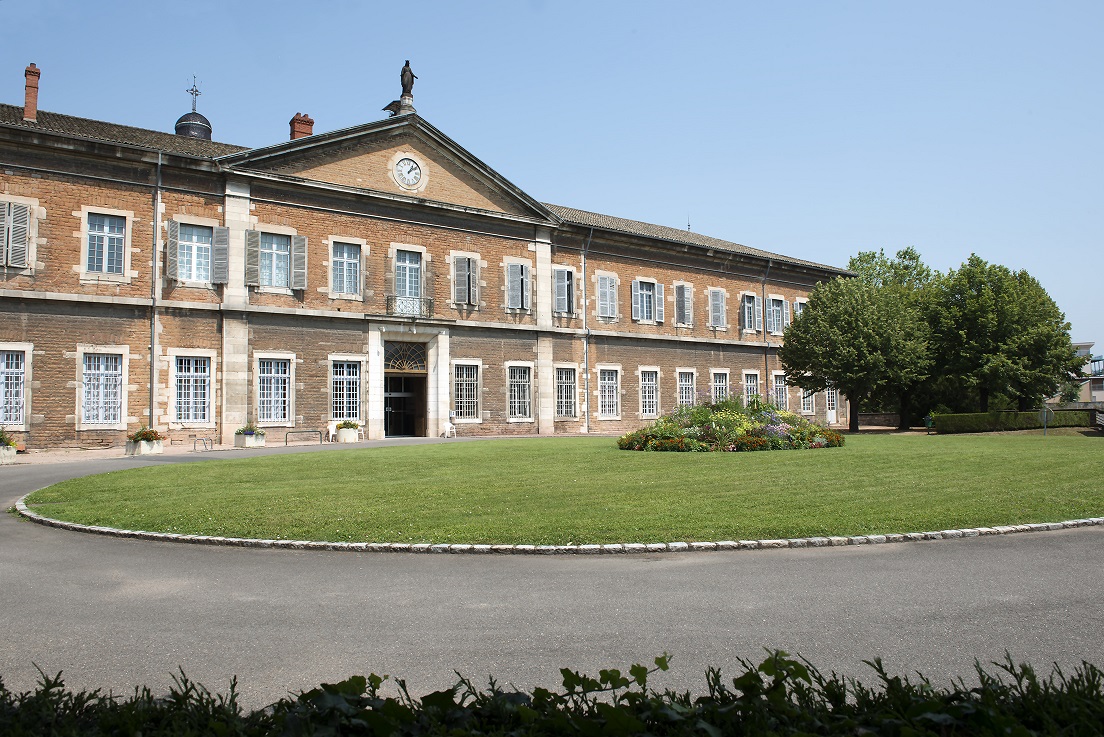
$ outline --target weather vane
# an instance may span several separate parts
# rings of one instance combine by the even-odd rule
[[[196,112],[196,104],[197,98],[201,93],[196,84],[196,78],[193,74],[193,84],[191,88],[185,91],[192,95],[193,100],[192,103],[192,112]]]

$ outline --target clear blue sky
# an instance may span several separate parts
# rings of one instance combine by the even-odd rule
[[[398,2],[120,1],[0,0],[0,101],[22,104],[24,66],[33,60],[42,68],[41,109],[168,131],[187,109],[193,73],[200,81],[199,109],[212,121],[216,140],[255,147],[285,140],[293,113],[311,114],[319,133],[382,118],[381,107],[399,96],[399,68],[409,58],[416,74],[415,105],[422,116],[540,201],[679,227],[783,254],[841,266],[858,250],[916,248],[939,271],[958,266],[971,254],[1036,275],[1071,321],[1073,340],[1095,340],[1104,351],[1104,251],[1101,247],[1104,2],[1081,2],[715,2]]]

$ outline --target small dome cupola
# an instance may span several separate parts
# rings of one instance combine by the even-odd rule
[[[175,123],[175,135],[212,141],[212,127],[208,119],[196,111],[196,99],[201,93],[193,80],[193,87],[186,91],[192,95],[192,111],[180,117]]]

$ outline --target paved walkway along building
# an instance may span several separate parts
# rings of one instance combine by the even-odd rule
[[[251,422],[275,431],[322,428],[334,420],[359,420],[368,438],[439,435],[451,421],[461,434],[614,433],[637,427],[678,405],[709,397],[760,395],[820,420],[845,423],[846,402],[832,392],[809,395],[787,385],[776,354],[785,328],[800,311],[811,287],[841,270],[683,231],[535,201],[414,111],[412,94],[404,94],[388,119],[326,133],[313,133],[314,120],[296,113],[288,141],[253,149],[213,142],[208,120],[194,110],[179,119],[174,134],[38,111],[39,68],[27,67],[25,106],[0,105],[0,424],[29,447],[117,445],[142,424],[157,427],[178,442],[206,436],[228,443],[236,428]]]

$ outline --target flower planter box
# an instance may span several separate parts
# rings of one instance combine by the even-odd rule
[[[341,443],[354,443],[358,441],[358,430],[353,428],[341,428],[336,430],[336,442]]]
[[[261,447],[265,447],[265,435],[249,434],[236,434],[234,437],[234,446],[246,448]]]
[[[0,446],[0,465],[5,465],[14,463],[17,455],[17,448],[14,446]]]
[[[163,454],[163,441],[159,440],[153,441],[130,441],[128,440],[126,444],[125,455],[130,456],[156,454]]]

